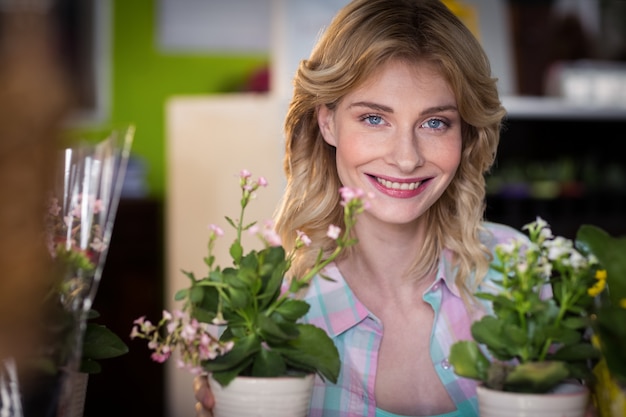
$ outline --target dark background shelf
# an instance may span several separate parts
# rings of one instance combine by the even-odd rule
[[[510,118],[506,120],[494,169],[487,181],[498,186],[491,188],[487,198],[487,219],[508,224],[518,228],[532,221],[539,215],[550,223],[554,233],[574,239],[577,228],[583,223],[594,224],[615,235],[626,235],[626,133],[626,119],[605,119],[596,117],[579,119],[561,118],[542,119]],[[556,189],[549,198],[532,195],[532,186],[544,181]],[[513,188],[527,190],[512,196]]]
[[[159,417],[164,415],[164,366],[151,360],[145,341],[131,341],[129,337],[134,319],[144,315],[154,318],[161,317],[163,306],[163,218],[161,201],[146,199],[123,199],[119,204],[110,246],[101,281],[93,307],[102,315],[95,321],[107,326],[125,341],[130,352],[122,356],[101,361],[102,372],[89,377],[84,417],[139,416]]]

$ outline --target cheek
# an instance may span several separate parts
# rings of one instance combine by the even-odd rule
[[[456,171],[459,166],[461,161],[462,149],[462,143],[460,138],[457,140],[447,141],[443,147],[442,146],[439,160],[440,162],[440,166],[447,171]]]
[[[351,167],[367,162],[373,158],[375,153],[373,147],[369,146],[363,146],[363,140],[355,137],[346,136],[342,136],[340,141],[337,142],[336,153],[338,167],[344,166]]]
[[[462,153],[462,149],[460,145],[459,146],[455,148],[453,152],[451,153],[450,162],[451,166],[453,167],[455,171],[459,167],[461,160]]]

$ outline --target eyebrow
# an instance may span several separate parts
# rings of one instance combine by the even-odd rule
[[[349,108],[360,107],[365,107],[377,111],[392,113],[394,113],[393,108],[373,102],[361,101],[360,102],[356,102],[349,105]],[[420,115],[426,115],[434,113],[443,112],[449,111],[458,112],[458,108],[454,105],[444,105],[440,106],[436,106],[430,107],[422,111]]]

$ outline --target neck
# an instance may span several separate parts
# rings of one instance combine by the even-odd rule
[[[357,230],[359,242],[349,256],[337,262],[338,266],[347,282],[360,300],[364,301],[363,294],[367,292],[387,298],[413,297],[421,294],[434,278],[434,274],[430,274],[426,271],[410,271],[423,245],[423,228],[417,227],[396,227],[389,230],[383,230],[377,229],[370,233],[371,228],[366,230],[361,229]]]

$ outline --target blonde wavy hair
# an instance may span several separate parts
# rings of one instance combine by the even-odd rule
[[[427,61],[436,64],[454,92],[462,121],[462,155],[460,165],[451,183],[440,199],[425,214],[431,228],[421,253],[415,255],[415,261],[408,273],[422,277],[434,270],[444,247],[452,251],[457,272],[456,282],[465,295],[470,295],[486,272],[492,257],[479,239],[484,218],[485,176],[493,164],[498,144],[501,125],[505,112],[500,102],[488,59],[479,42],[454,14],[440,0],[354,0],[341,10],[324,32],[309,58],[301,62],[294,79],[293,95],[284,124],[286,143],[284,166],[287,182],[286,191],[276,213],[276,225],[283,242],[293,242],[297,229],[305,232],[314,243],[298,253],[291,270],[298,277],[313,263],[320,248],[331,252],[335,243],[325,236],[328,225],[333,224],[343,227],[342,207],[338,190],[342,186],[336,168],[335,148],[323,141],[317,121],[317,108],[324,105],[333,110],[344,96],[360,86],[367,78],[388,61],[398,59],[415,63]],[[468,283],[473,273],[477,277],[470,289]]]

